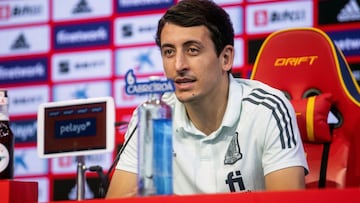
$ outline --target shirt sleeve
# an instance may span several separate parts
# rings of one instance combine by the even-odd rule
[[[263,149],[263,155],[262,160],[264,172],[264,176],[274,171],[289,167],[298,166],[304,167],[305,174],[307,174],[309,169],[307,163],[302,142],[297,124],[294,110],[290,102],[280,93],[278,94],[274,94],[273,99],[278,101],[269,112],[265,117],[267,118],[265,132],[264,131],[265,139]]]

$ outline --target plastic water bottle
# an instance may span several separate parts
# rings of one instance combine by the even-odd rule
[[[138,116],[139,120],[138,127],[138,164],[138,193],[140,196],[159,195],[168,195],[173,194],[172,169],[172,108],[161,100],[161,94],[157,93],[150,93],[148,100],[141,105],[138,110]]]

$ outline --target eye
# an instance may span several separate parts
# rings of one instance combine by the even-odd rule
[[[197,55],[199,53],[199,49],[193,47],[189,47],[188,52],[190,55]]]
[[[175,52],[173,49],[163,49],[162,53],[164,56],[169,57],[173,56]]]

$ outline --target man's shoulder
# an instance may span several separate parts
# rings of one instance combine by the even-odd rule
[[[243,97],[246,97],[252,94],[254,94],[254,92],[260,92],[265,93],[271,95],[275,95],[279,96],[284,99],[284,93],[280,90],[276,88],[257,80],[247,79],[239,78],[235,78],[236,84],[242,86],[243,93]]]

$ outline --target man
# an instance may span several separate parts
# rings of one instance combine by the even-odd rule
[[[255,80],[235,79],[230,74],[234,58],[234,34],[231,22],[227,13],[220,7],[211,1],[203,0],[183,0],[170,8],[160,20],[156,37],[156,43],[160,48],[166,76],[175,82],[175,93],[164,95],[163,99],[174,108],[173,122],[174,174],[174,193],[179,195],[184,194],[236,192],[262,190],[278,190],[303,189],[305,184],[304,176],[308,169],[297,125],[294,111],[291,105],[281,92]],[[129,196],[136,195],[137,174],[137,161],[136,136],[133,136],[121,157],[113,176],[107,196],[109,198]],[[127,140],[138,120],[135,110],[129,126],[129,132],[125,135]]]

